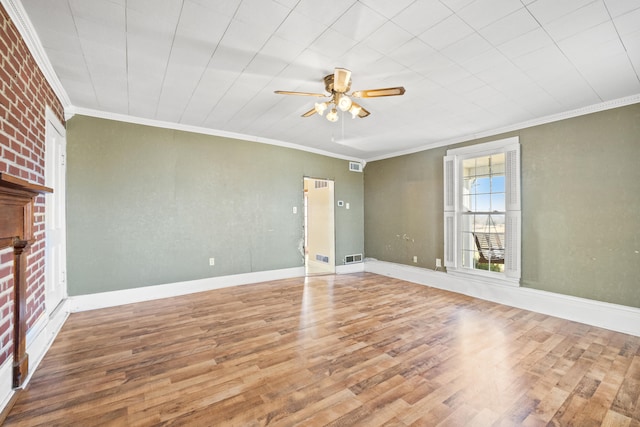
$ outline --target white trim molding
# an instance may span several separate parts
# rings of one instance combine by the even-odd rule
[[[341,265],[336,266],[336,274],[347,274],[363,272],[365,271],[365,266],[364,262],[359,262],[357,263]]]
[[[78,312],[121,305],[184,295],[229,287],[297,277],[304,277],[305,273],[304,266],[284,269],[255,272],[201,279],[135,288],[84,295],[70,297],[70,312]]]
[[[365,263],[365,271],[454,292],[514,307],[628,334],[640,336],[640,308],[619,305],[528,288],[488,283],[451,275],[444,272],[382,261],[367,259]]]
[[[26,387],[35,371],[53,342],[69,315],[69,309],[68,300],[64,300],[52,314],[49,318],[43,314],[29,330],[26,337],[26,351],[29,356],[29,370],[28,375],[23,384],[22,388]],[[9,357],[0,368],[0,411],[4,410],[6,406],[10,403],[16,392],[13,386],[13,357]]]

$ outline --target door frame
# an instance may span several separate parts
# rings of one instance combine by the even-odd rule
[[[45,195],[45,310],[50,317],[59,305],[68,295],[67,281],[66,246],[66,129],[51,108],[46,106],[45,116],[45,185],[53,188],[55,192]],[[53,228],[59,232],[59,242],[58,255],[62,259],[56,260],[51,251],[50,240],[51,221],[55,221]],[[54,261],[59,262],[61,270],[60,275],[62,289],[60,291],[60,295],[52,295],[50,284],[56,279],[53,268]],[[49,133],[50,125],[57,134],[53,139]],[[58,135],[61,139],[60,150],[56,147]],[[59,164],[51,164],[54,162]],[[60,172],[60,176],[56,177]]]
[[[303,243],[304,253],[305,275],[335,274],[336,270],[336,250],[335,227],[335,181],[327,178],[318,178],[306,176],[303,179]],[[326,182],[330,192],[327,205],[328,224],[324,227],[314,227],[309,225],[309,206],[310,202],[307,184],[315,186],[315,182]],[[322,261],[317,261],[311,258],[318,254],[309,253],[309,241],[314,241],[314,235],[317,236],[324,231],[328,234],[320,235],[320,238],[329,237],[330,254],[328,254],[329,260],[326,264]],[[330,230],[325,229],[330,227]]]

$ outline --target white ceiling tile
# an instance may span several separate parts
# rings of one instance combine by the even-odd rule
[[[304,46],[287,40],[278,36],[274,35],[267,42],[260,51],[260,54],[266,57],[270,58],[276,62],[283,62],[285,65],[294,60],[304,51]]]
[[[475,0],[440,0],[441,4],[442,3],[452,10],[452,11],[456,12],[460,10],[468,5],[474,1]]]
[[[97,26],[108,26],[115,25],[117,26],[124,22],[125,10],[120,4],[112,2],[89,2],[81,0],[69,0],[68,3],[74,14],[76,20],[79,18],[94,22]]]
[[[456,15],[452,15],[434,26],[420,35],[419,38],[436,49],[441,49],[458,41],[470,34],[474,32],[474,30],[457,16]]]
[[[330,27],[343,35],[353,40],[359,41],[371,34],[379,28],[386,22],[386,18],[368,7],[360,3],[356,3],[351,7]]]
[[[330,28],[323,33],[309,46],[310,50],[315,51],[323,55],[330,56],[340,56],[346,53],[351,48],[356,45],[356,41]]]
[[[286,40],[299,44],[306,47],[319,37],[328,27],[321,23],[297,12],[294,9],[288,16],[276,32],[276,34]]]
[[[596,1],[559,18],[547,24],[545,28],[554,40],[559,41],[572,36],[596,26],[609,20],[609,15],[604,5],[601,1]]]
[[[388,21],[371,35],[364,43],[380,52],[388,54],[409,41],[413,36],[409,33],[391,21]]]
[[[467,78],[471,76],[471,74],[463,68],[456,64],[449,65],[450,66],[436,70],[427,74],[428,78],[433,81],[444,86],[451,85],[459,81]]]
[[[570,13],[594,1],[595,0],[564,0],[560,1],[556,0],[538,0],[526,6],[540,23],[546,24]]]
[[[365,70],[373,63],[377,61],[385,55],[381,52],[362,43],[356,45],[348,52],[342,56],[341,61],[337,66],[345,67],[353,71],[353,72]]]
[[[603,0],[607,8],[612,17],[616,17],[636,9],[640,8],[640,2],[633,0]]]
[[[622,37],[622,40],[628,54],[629,59],[633,66],[635,71],[636,75],[640,75],[640,31],[636,32],[637,33],[628,34]]]
[[[598,61],[591,67],[582,70],[582,74],[602,100],[607,100],[616,99],[624,96],[627,91],[631,88],[640,94],[640,82],[626,53],[622,53],[608,58],[604,61]],[[614,71],[616,74],[616,78],[612,80],[611,76]]]
[[[563,66],[567,64],[568,60],[560,49],[556,45],[551,45],[526,54],[513,59],[513,63],[526,73],[529,70],[543,67],[552,71],[557,66]]]
[[[393,20],[396,24],[414,35],[418,35],[450,16],[453,12],[441,3],[427,0],[417,0],[393,18]]]
[[[418,62],[423,57],[434,53],[436,51],[418,38],[412,38],[406,43],[390,53],[390,57],[402,64],[409,67]]]
[[[291,9],[298,3],[298,0],[276,0],[276,2]]]
[[[235,50],[240,50],[253,54],[262,48],[272,34],[260,28],[234,19],[230,24],[223,37],[221,43],[227,46],[233,46]]]
[[[416,0],[396,0],[392,1],[386,0],[361,0],[359,1],[387,18],[390,19],[394,17],[408,6]]]
[[[320,1],[314,0],[300,0],[294,10],[312,19],[322,23],[328,26],[332,24],[350,8],[357,0],[324,0]]]
[[[176,35],[186,39],[190,39],[190,43],[205,44],[207,49],[212,49],[220,41],[231,18],[199,3],[191,1],[186,1],[182,9],[176,30]]]
[[[411,69],[426,76],[430,74],[454,65],[453,61],[448,58],[442,54],[436,51],[434,53],[423,56],[421,56],[419,60],[411,66]]]
[[[464,78],[460,80],[453,86],[451,90],[455,93],[464,96],[464,94],[474,91],[486,85],[486,83],[477,77],[472,75],[471,76]]]
[[[639,8],[619,16],[614,19],[614,23],[617,30],[622,35],[633,33],[639,30],[640,16],[640,6]],[[637,3],[640,5],[640,2]]]
[[[498,86],[503,85],[507,82],[511,82],[516,81],[518,85],[528,85],[531,81],[526,74],[512,63],[510,62],[505,63],[497,63],[494,67],[488,68],[475,74],[479,78],[493,86]]]
[[[512,64],[498,49],[491,49],[481,54],[483,55],[476,56],[469,60],[466,60],[460,64],[472,74],[477,74],[489,69],[497,67],[502,67],[512,65]]]
[[[499,45],[523,35],[539,27],[538,23],[531,15],[527,9],[521,8],[514,12],[483,28],[477,31],[491,43],[495,45]]]
[[[508,58],[512,59],[546,47],[554,45],[553,41],[544,30],[540,28],[537,28],[498,46],[498,49]]]
[[[283,71],[287,64],[285,61],[281,61],[279,58],[266,55],[259,53],[253,59],[246,69],[243,71],[243,75],[245,74],[255,76],[267,77],[270,81],[276,75]]]
[[[291,9],[280,4],[272,0],[243,0],[240,5],[234,18],[245,23],[259,28],[270,33],[276,30],[282,23],[287,16]]]
[[[558,102],[562,103],[565,110],[576,108],[587,105],[591,105],[602,101],[588,83],[576,70],[575,72],[558,75],[537,82],[540,86],[553,96]]]
[[[226,45],[219,45],[209,63],[209,67],[216,68],[223,71],[234,72],[238,72],[247,67],[255,55],[254,51],[243,48],[237,48],[233,46],[224,44]]]
[[[457,13],[468,25],[477,30],[483,28],[492,23],[510,14],[523,7],[522,3],[518,0],[475,0],[474,2],[459,10]]]
[[[458,64],[474,58],[483,54],[487,51],[492,49],[492,45],[483,38],[477,33],[472,33],[461,40],[450,45],[442,49],[440,52]]]
[[[579,67],[589,67],[594,61],[603,60],[610,56],[625,52],[624,47],[613,24],[609,21],[581,33],[563,40],[558,43],[558,45],[570,60]]]

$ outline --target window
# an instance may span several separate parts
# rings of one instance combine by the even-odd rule
[[[517,137],[447,151],[444,161],[445,204],[444,208],[445,230],[445,264],[448,272],[474,275],[491,281],[518,285],[520,276],[520,182],[519,143]]]

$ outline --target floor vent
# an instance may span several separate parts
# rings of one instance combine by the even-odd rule
[[[353,263],[362,262],[362,254],[356,254],[352,255],[349,255],[345,256],[345,264],[349,264]]]

